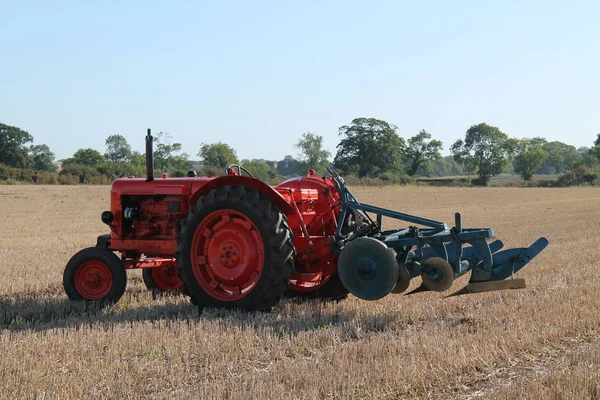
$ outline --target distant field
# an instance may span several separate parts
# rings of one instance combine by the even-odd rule
[[[526,184],[520,176],[514,175],[503,174],[491,178],[489,182],[489,186],[526,186]],[[471,179],[476,179],[478,176],[444,176],[446,177],[416,178],[417,182],[436,184],[449,184],[452,182],[460,182],[462,181],[467,182]],[[552,181],[557,179],[561,174],[545,174],[543,175],[535,175],[532,179],[532,183],[543,181]]]
[[[542,235],[550,239],[549,247],[518,275],[527,280],[528,289],[443,298],[466,284],[468,277],[461,278],[449,292],[391,296],[376,302],[365,302],[352,297],[338,304],[298,303],[287,299],[274,312],[249,314],[207,311],[200,315],[183,295],[154,298],[144,287],[139,271],[130,274],[126,294],[114,308],[93,310],[67,300],[62,288],[62,271],[69,258],[80,249],[95,244],[96,235],[108,232],[99,215],[108,207],[109,186],[0,186],[0,398],[178,398],[222,399],[365,398],[372,399],[423,398],[449,399],[502,398],[536,399],[600,398],[600,188],[557,189],[413,187],[355,188],[354,193],[362,201],[451,223],[455,211],[462,211],[464,227],[492,227],[507,248],[527,246]]]

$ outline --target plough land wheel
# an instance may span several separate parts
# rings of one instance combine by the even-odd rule
[[[75,254],[69,261],[66,266],[63,277],[63,283],[66,294],[72,300],[82,300],[95,303],[110,304],[116,303],[124,294],[126,286],[126,273],[121,261],[114,253],[105,248],[91,247],[82,250]]]
[[[448,262],[441,258],[437,257],[431,257],[424,262],[422,266],[423,271],[421,274],[424,286],[433,291],[441,292],[450,288],[454,280],[454,273],[452,268]]]
[[[159,291],[175,291],[180,289],[183,284],[177,273],[177,268],[173,266],[162,266],[164,267],[148,268],[143,268],[142,274],[144,283],[148,289]]]
[[[187,292],[191,298],[193,303],[201,307],[230,308],[249,310],[267,310],[277,304],[288,287],[293,267],[293,257],[294,253],[293,236],[285,217],[267,197],[252,189],[240,186],[224,186],[212,190],[205,196],[199,199],[188,215],[179,238],[179,271]]]

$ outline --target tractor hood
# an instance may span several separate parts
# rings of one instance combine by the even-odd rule
[[[111,193],[119,195],[123,194],[134,195],[188,195],[196,191],[207,183],[215,178],[203,177],[197,178],[160,178],[148,181],[144,178],[123,178],[115,180],[111,187]]]

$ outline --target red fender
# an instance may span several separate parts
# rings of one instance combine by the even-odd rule
[[[199,197],[204,195],[214,188],[225,186],[244,186],[256,190],[269,198],[279,209],[286,216],[294,213],[295,209],[282,197],[280,193],[264,182],[258,179],[246,176],[227,175],[215,178],[206,183],[197,188],[194,181],[192,185],[192,190],[193,194],[190,199],[190,206],[196,204]]]

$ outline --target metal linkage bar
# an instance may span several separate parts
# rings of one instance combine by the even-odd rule
[[[359,210],[373,213],[379,216],[383,216],[392,218],[437,229],[440,230],[444,230],[448,228],[446,223],[441,222],[394,211],[362,203],[345,203],[342,201],[343,206]]]
[[[457,239],[461,242],[471,242],[477,239],[482,239],[491,238],[493,235],[493,230],[490,228],[484,228],[482,229],[464,229],[462,233],[456,234],[447,229],[443,231],[427,230],[425,229],[419,230],[419,236],[417,237],[413,236],[409,233],[402,235],[397,235],[384,236],[380,239],[384,241],[387,246],[393,248],[397,247],[429,244],[444,243],[452,242]]]
[[[357,200],[347,187],[343,179],[335,172],[331,170],[336,188],[341,197],[342,211],[340,221],[338,221],[338,227],[336,234],[340,234],[341,228],[344,220],[347,213],[348,209],[358,210],[372,213],[376,215],[378,228],[381,229],[381,222],[383,216],[436,229],[438,231],[448,230],[447,224],[442,222],[437,221],[412,215],[394,211],[371,205],[362,203]]]

